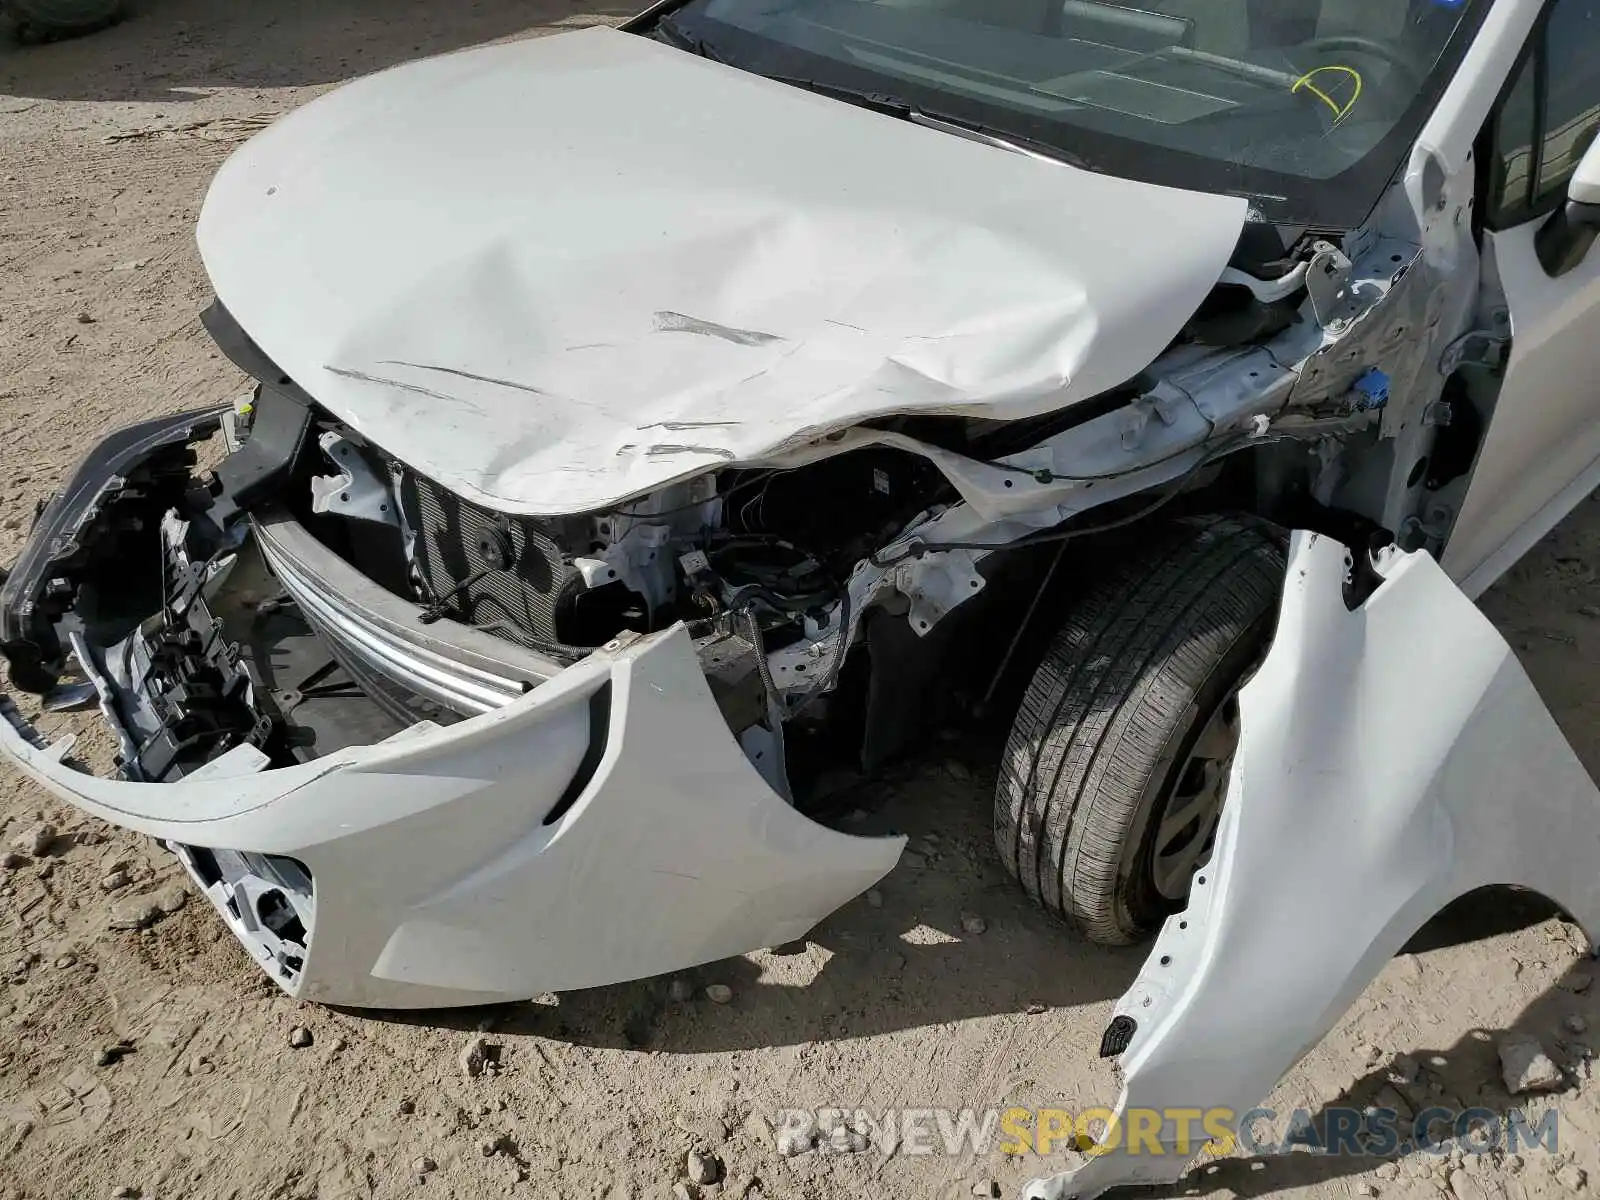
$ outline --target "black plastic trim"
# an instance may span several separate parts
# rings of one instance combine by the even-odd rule
[[[10,663],[13,682],[25,688],[53,677],[52,664],[61,657],[62,649],[48,614],[39,602],[50,581],[79,549],[78,534],[107,493],[164,450],[191,445],[216,433],[227,405],[151,419],[118,429],[91,448],[40,514],[20,554],[0,586],[0,651]]]
[[[575,773],[557,802],[543,818],[542,825],[549,826],[555,824],[566,814],[594,778],[609,743],[612,701],[612,684],[608,678],[589,698],[589,743]]]

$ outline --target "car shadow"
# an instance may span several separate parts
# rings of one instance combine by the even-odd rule
[[[36,100],[137,101],[179,104],[203,99],[214,89],[269,89],[333,83],[414,59],[538,30],[617,22],[643,6],[630,0],[479,0],[467,4],[440,0],[180,0],[129,0],[126,16],[111,27],[87,37],[39,45],[22,45],[6,29],[0,37],[0,95]]]
[[[1452,1171],[1484,1176],[1474,1194],[1495,1195],[1490,1169],[1470,1160],[1471,1152],[1517,1153],[1533,1178],[1543,1178],[1558,1165],[1556,1154],[1577,1146],[1593,1146],[1600,1131],[1582,1106],[1562,1104],[1592,1079],[1591,1027],[1600,1027],[1600,965],[1584,953],[1503,1029],[1475,1028],[1446,1046],[1395,1046],[1396,1056],[1381,1060],[1310,1117],[1313,1134],[1326,1145],[1332,1110],[1359,1113],[1375,1108],[1395,1112],[1394,1128],[1401,1142],[1413,1141],[1420,1122],[1432,1144],[1430,1149],[1413,1144],[1385,1154],[1276,1153],[1237,1157],[1193,1167],[1177,1192],[1185,1196],[1263,1196],[1365,1174],[1387,1161],[1396,1163],[1400,1180],[1425,1181],[1427,1186],[1458,1195],[1473,1185],[1446,1184]],[[1461,899],[1438,915],[1406,947],[1412,953],[1472,942],[1538,924],[1560,911],[1537,894],[1488,887]],[[1505,1085],[1499,1054],[1500,1041],[1510,1034],[1533,1035],[1565,1075],[1566,1085],[1549,1093],[1513,1095]],[[1495,1115],[1497,1125],[1483,1125],[1452,1159],[1449,1152],[1460,1133],[1451,1127],[1461,1114],[1474,1109]],[[1280,1114],[1262,1134],[1283,1138],[1288,1114]],[[1521,1115],[1518,1146],[1510,1146],[1507,1130],[1512,1113]],[[1554,1131],[1554,1150],[1545,1139]],[[1507,1170],[1502,1159],[1495,1172]]]

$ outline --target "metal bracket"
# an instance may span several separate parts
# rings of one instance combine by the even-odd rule
[[[1454,410],[1450,401],[1441,399],[1431,403],[1422,411],[1422,423],[1425,427],[1442,428],[1450,426],[1454,418]]]
[[[1402,520],[1397,531],[1397,541],[1401,548],[1409,552],[1431,545],[1440,545],[1445,541],[1450,532],[1455,513],[1451,506],[1436,500],[1421,514],[1410,514]]]
[[[1353,269],[1351,261],[1340,249],[1329,242],[1319,240],[1312,245],[1313,252],[1305,282],[1318,324],[1331,329],[1336,321],[1347,322],[1338,312],[1350,299],[1350,282]]]
[[[399,527],[398,507],[389,484],[380,478],[349,438],[331,430],[319,437],[319,445],[338,471],[337,475],[316,477],[311,480],[313,512],[327,513]]]
[[[1448,345],[1442,353],[1439,373],[1447,378],[1463,365],[1477,365],[1493,370],[1498,369],[1504,364],[1511,340],[1508,312],[1504,309],[1495,309],[1490,314],[1491,328],[1471,330]]]
[[[911,602],[907,618],[917,635],[922,637],[950,611],[983,589],[987,582],[976,566],[983,552],[962,549],[934,553],[902,562],[895,568],[894,581],[897,588]]]

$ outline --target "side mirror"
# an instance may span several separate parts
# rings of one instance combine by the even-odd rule
[[[1600,231],[1600,138],[1595,138],[1589,145],[1569,181],[1565,203],[1552,214],[1536,233],[1535,246],[1540,262],[1549,276],[1558,277],[1570,271],[1583,261]]]

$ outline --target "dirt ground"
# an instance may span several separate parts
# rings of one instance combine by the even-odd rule
[[[12,853],[43,822],[58,835],[0,875],[0,1197],[444,1197],[666,1197],[683,1177],[686,1151],[715,1151],[726,1173],[704,1196],[956,1198],[1004,1190],[1065,1163],[1000,1154],[780,1156],[751,1116],[799,1106],[1084,1108],[1116,1099],[1114,1069],[1093,1054],[1113,1001],[1133,979],[1142,954],[1090,948],[1036,912],[1004,876],[989,847],[991,765],[948,748],[882,788],[868,821],[911,831],[916,852],[881,885],[879,904],[854,901],[797,946],[726,961],[684,975],[470,1012],[380,1017],[292,1004],[252,967],[204,903],[182,903],[180,872],[153,845],[82,818],[8,772],[0,773],[0,842]],[[142,0],[126,23],[83,41],[23,48],[0,38],[0,563],[15,556],[34,508],[86,446],[115,424],[235,395],[243,381],[209,344],[195,317],[209,296],[191,233],[208,181],[225,154],[262,124],[342,80],[429,52],[617,19],[623,12],[569,0]],[[1584,1024],[1600,1025],[1600,1001],[1570,927],[1525,896],[1477,897],[1435,923],[1366,993],[1269,1101],[1280,1112],[1340,1102],[1507,1106],[1494,1043],[1508,1029],[1540,1036],[1571,1084],[1549,1100],[1561,1114],[1561,1154],[1391,1162],[1305,1155],[1229,1159],[1190,1178],[1197,1195],[1517,1197],[1600,1188],[1600,1084],[1591,1083]],[[1592,771],[1600,766],[1600,505],[1589,501],[1484,600]],[[141,931],[109,927],[130,896],[160,899],[173,911]],[[502,1072],[469,1078],[457,1057],[479,1031],[501,1050]],[[105,739],[92,715],[45,717],[47,732],[82,731],[86,757],[105,763]],[[1389,1058],[1400,1053],[1422,1064],[1415,1082],[1387,1085]],[[1331,898],[1305,925],[1338,920],[1341,898]],[[709,984],[732,988],[727,1005],[706,999]]]

